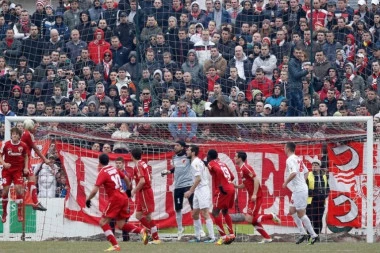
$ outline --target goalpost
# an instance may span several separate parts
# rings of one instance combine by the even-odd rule
[[[330,193],[328,199],[328,210],[325,215],[329,228],[344,226],[365,229],[367,243],[374,243],[374,224],[378,224],[374,219],[374,187],[380,185],[374,185],[374,159],[377,152],[374,148],[373,117],[359,117],[314,117],[200,118],[121,118],[102,117],[32,117],[41,124],[36,137],[39,145],[46,154],[53,145],[56,149],[69,184],[68,195],[61,207],[61,216],[55,219],[48,212],[57,212],[58,199],[41,199],[42,203],[47,204],[48,209],[47,213],[38,213],[36,219],[36,232],[27,233],[27,238],[34,240],[43,240],[60,237],[90,237],[98,233],[96,223],[101,214],[97,210],[104,208],[104,193],[100,192],[93,209],[89,210],[84,207],[83,198],[89,191],[95,180],[98,151],[91,150],[91,146],[95,143],[112,145],[115,152],[110,155],[112,161],[118,156],[123,156],[128,164],[130,159],[127,151],[134,147],[141,147],[145,153],[144,157],[153,168],[153,185],[156,203],[154,216],[161,228],[176,226],[173,213],[172,196],[173,184],[172,177],[164,178],[160,177],[160,171],[171,167],[172,148],[174,140],[169,129],[176,131],[184,130],[191,131],[192,124],[197,124],[196,138],[192,139],[195,144],[200,146],[203,157],[211,147],[219,152],[219,158],[227,163],[235,175],[239,178],[239,168],[234,167],[233,156],[236,151],[242,150],[248,152],[248,162],[252,165],[261,181],[265,197],[261,212],[277,212],[284,223],[281,227],[266,224],[270,233],[283,234],[295,232],[294,224],[287,212],[289,204],[289,192],[281,189],[284,173],[286,156],[283,151],[284,144],[289,140],[297,143],[296,154],[302,156],[307,168],[311,170],[311,161],[315,158],[324,159],[329,173]],[[10,128],[18,122],[23,122],[27,117],[5,117],[5,140],[10,140]],[[245,211],[247,199],[245,191],[240,190],[237,196],[236,216]],[[184,209],[184,225],[191,225],[190,210],[187,205]],[[11,232],[5,223],[2,237],[7,240],[12,240]],[[69,235],[57,230],[67,225],[73,228]],[[253,230],[235,231],[249,235]],[[128,125],[120,127],[123,122]],[[130,133],[123,131],[126,127]],[[35,165],[40,162],[36,158]],[[131,217],[132,223],[137,221]],[[380,220],[378,214],[375,220]],[[327,230],[325,225],[323,233]]]

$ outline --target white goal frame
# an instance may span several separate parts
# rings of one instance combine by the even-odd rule
[[[367,216],[366,239],[367,243],[374,243],[373,210],[373,189],[374,185],[373,162],[373,147],[374,143],[373,126],[373,116],[339,117],[225,117],[203,118],[173,118],[139,117],[134,118],[122,117],[45,117],[6,117],[5,119],[5,141],[10,139],[10,130],[13,123],[22,122],[26,119],[32,118],[39,122],[62,123],[123,123],[162,123],[166,124],[171,123],[191,123],[238,124],[267,123],[354,123],[366,123],[366,135],[367,135],[365,148],[364,167],[364,172],[367,176],[367,211]]]

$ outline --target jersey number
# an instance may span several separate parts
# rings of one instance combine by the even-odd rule
[[[227,167],[223,166],[220,166],[221,169],[223,173],[225,178],[226,178],[229,183],[231,182],[231,176],[229,171]]]
[[[120,174],[114,174],[116,175],[112,175],[111,178],[112,180],[115,184],[115,189],[117,189],[121,188],[122,185],[120,176],[118,175]]]

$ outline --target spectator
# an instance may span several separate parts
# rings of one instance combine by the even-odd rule
[[[0,104],[0,123],[4,124],[5,120],[5,117],[13,116],[17,115],[12,111],[11,112],[11,108],[8,102],[9,101],[3,100]]]
[[[90,58],[94,63],[94,64],[98,64],[103,61],[103,59],[105,51],[110,49],[110,44],[106,41],[104,39],[104,34],[103,30],[99,29],[96,29],[94,33],[94,40],[90,42],[88,46],[88,50]]]
[[[45,4],[44,1],[40,0],[37,0],[36,3],[36,11],[32,14],[31,21],[34,24],[38,27],[41,27],[42,20],[46,17],[46,14],[44,8],[45,8]],[[26,18],[23,14],[26,14],[21,11],[21,17]],[[29,15],[27,12],[27,17],[29,20]]]
[[[45,52],[47,53],[51,53],[54,51],[58,52],[58,53],[64,50],[65,46],[65,43],[63,39],[59,36],[59,32],[55,29],[52,29],[50,32],[50,39],[49,41],[45,43]],[[54,64],[54,59],[52,61]]]
[[[199,62],[198,57],[195,50],[191,49],[188,53],[187,56],[187,60],[186,62],[182,64],[182,70],[185,72],[189,72],[191,75],[192,79],[194,83],[199,83],[201,74],[202,72],[202,66]]]
[[[303,52],[301,48],[296,47],[294,51],[294,58],[291,58],[289,62],[289,81],[288,86],[286,89],[287,98],[289,101],[289,110],[287,111],[288,115],[286,116],[301,116],[303,111],[303,103],[302,82],[301,78],[305,76],[312,71],[312,66],[305,66],[304,70],[302,66],[302,61],[304,60],[304,56]]]
[[[80,34],[78,30],[75,29],[71,31],[71,39],[70,41],[66,43],[66,47],[65,47],[70,56],[71,63],[75,64],[81,56],[81,53],[82,49],[87,49],[87,43],[84,41],[80,39]]]
[[[99,20],[98,29],[102,29],[104,33],[104,39],[108,42],[110,42],[112,35],[112,30],[108,25],[106,20],[105,19],[101,19]]]
[[[362,104],[363,105],[364,105],[368,111],[369,115],[373,116],[380,112],[380,103],[377,97],[377,95],[376,91],[372,88],[368,88],[367,95],[367,100],[366,98]],[[363,114],[362,116],[368,116]]]
[[[79,31],[80,36],[80,40],[86,43],[88,43],[93,40],[93,26],[94,26],[91,21],[90,15],[88,11],[82,11],[80,14],[80,24],[79,24],[74,28]],[[74,29],[70,30],[73,31],[74,31]],[[71,35],[72,37],[72,32]],[[79,37],[77,40],[78,41]]]
[[[118,18],[120,13],[120,10],[119,10],[115,7],[114,2],[113,0],[105,0],[105,8],[102,10],[100,18],[103,19],[105,19],[108,25],[110,26],[111,30],[115,28],[117,23]]]
[[[6,30],[8,29],[8,25],[5,21],[5,17],[1,14],[0,15],[0,40],[3,40],[5,38]]]
[[[210,66],[214,66],[218,75],[222,77],[226,74],[225,73],[227,67],[227,63],[226,59],[223,58],[221,52],[220,54],[218,48],[219,47],[213,46],[210,51],[211,51],[210,59],[207,59],[204,64],[203,66],[203,70],[205,74]]]
[[[243,48],[240,46],[236,46],[235,49],[235,54],[233,59],[229,61],[228,68],[226,72],[229,73],[231,67],[236,67],[238,72],[238,76],[244,80],[246,81],[250,80],[251,76],[251,73],[252,65],[248,58],[243,51]]]
[[[256,71],[255,75],[255,79],[252,80],[248,86],[245,96],[248,101],[251,101],[253,98],[251,92],[252,89],[256,89],[260,90],[263,94],[263,98],[264,100],[272,95],[273,89],[273,84],[271,80],[265,76],[264,71],[262,68],[257,68]]]
[[[197,124],[195,123],[178,123],[180,124],[174,123],[169,123],[169,130],[172,136],[175,141],[182,140],[188,142],[193,142],[196,140]],[[188,107],[188,103],[185,101],[180,101],[178,104],[178,110],[174,112],[171,116],[172,117],[196,117],[196,115],[194,111]]]
[[[74,28],[80,24],[81,12],[83,11],[79,9],[79,7],[78,0],[72,0],[70,4],[70,9],[64,12],[64,21],[65,25],[69,28],[69,31],[73,30]]]
[[[65,198],[67,193],[68,187],[67,183],[66,185],[67,180],[66,176],[63,172],[56,175],[60,176],[57,179],[57,184],[55,197],[58,198]]]
[[[112,38],[111,36],[111,47],[110,49],[112,53],[113,59],[112,57],[113,62],[115,65],[120,67],[127,63],[130,50],[129,50],[121,44],[119,39],[117,36],[113,36]]]
[[[120,21],[119,25],[117,25],[113,31],[113,35],[118,37],[120,41],[121,44],[125,47],[130,50],[132,50],[133,46],[133,40],[135,37],[134,30],[132,24],[133,23],[137,26],[139,26],[143,27],[144,23],[143,17],[144,17],[143,13],[135,14],[135,18],[137,22],[129,23],[125,12],[121,12],[120,15]],[[131,0],[130,4],[136,6],[136,1]],[[138,31],[141,32],[142,28]],[[138,22],[142,22],[140,23],[136,23]],[[137,11],[140,12],[140,10]]]
[[[70,36],[70,31],[73,30],[69,28],[64,22],[64,17],[62,13],[58,12],[57,12],[55,16],[55,20],[54,24],[50,27],[49,33],[48,31],[46,31],[45,40],[48,40],[49,38],[50,32],[52,29],[56,29],[58,32],[61,39],[62,40],[66,41],[69,40]]]
[[[57,184],[56,179],[56,174],[60,168],[55,164],[56,158],[55,156],[50,154],[48,158],[51,163],[51,164],[42,163],[39,167],[36,168],[35,174],[38,179],[38,197],[41,198],[54,198],[56,193],[56,188]]]
[[[14,34],[14,38],[17,39],[25,39],[30,36],[30,30],[32,25],[33,25],[29,19],[29,15],[27,10],[23,10],[21,14],[21,19],[13,26]],[[41,26],[41,20],[40,19],[36,26],[39,27]]]
[[[252,75],[256,75],[256,69],[260,67],[261,68],[262,68],[266,77],[271,80],[272,78],[273,70],[276,68],[277,64],[277,59],[275,55],[271,54],[270,55],[269,46],[264,44],[261,48],[261,52],[260,57],[256,58],[253,63],[252,68]]]
[[[92,6],[88,10],[90,17],[91,22],[94,24],[95,24],[99,21],[101,14],[102,10],[101,1],[99,0],[93,0]]]
[[[73,63],[74,65],[75,70],[75,74],[82,77],[87,81],[89,81],[91,78],[91,70],[95,65],[95,64],[91,59],[89,56],[89,50],[86,48],[82,49],[81,48],[80,54]],[[84,70],[85,67],[89,67],[86,69],[88,70],[86,74]],[[72,45],[69,45],[69,49],[71,46]]]
[[[162,28],[158,26],[156,20],[154,16],[148,16],[147,18],[146,27],[143,28],[141,33],[140,37],[143,43],[145,43],[149,41],[151,37],[151,36],[155,36],[159,33],[162,33]]]
[[[98,82],[97,84],[96,82],[96,93],[88,98],[87,102],[88,104],[91,102],[95,102],[95,106],[98,110],[100,102],[104,102],[108,107],[112,105],[113,105],[113,101],[105,94],[105,88],[103,83],[102,82]]]
[[[0,56],[4,57],[8,65],[14,67],[17,65],[17,61],[18,57],[20,57],[22,53],[22,46],[21,42],[14,37],[14,33],[13,29],[8,29],[6,32],[6,37],[0,43]]]
[[[202,33],[202,39],[194,44],[194,48],[196,51],[196,52],[198,59],[200,65],[203,65],[207,59],[209,59],[211,55],[211,50],[209,49],[210,47],[215,45],[214,43],[210,41],[210,35],[208,30],[203,30]]]
[[[129,145],[124,141],[123,140],[131,138],[133,135],[133,133],[129,132],[129,127],[126,123],[122,123],[119,128],[119,129],[112,133],[111,138],[112,139],[116,140],[113,147],[113,153],[128,153],[130,148],[129,149]]]

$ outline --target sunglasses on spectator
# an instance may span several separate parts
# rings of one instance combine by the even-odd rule
[[[144,95],[149,95],[151,93],[141,93]]]
[[[110,56],[109,54],[107,54],[103,56],[107,57],[111,57]]]

